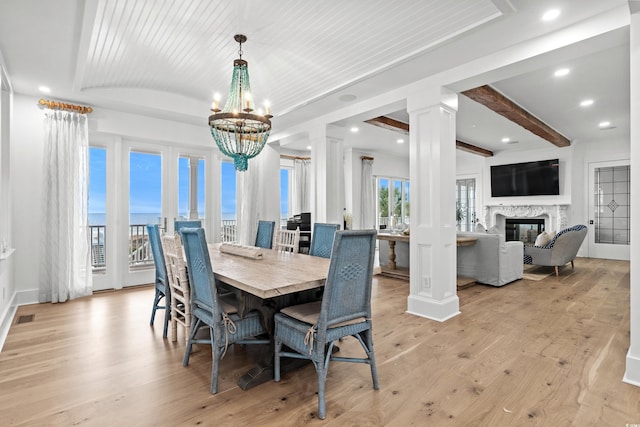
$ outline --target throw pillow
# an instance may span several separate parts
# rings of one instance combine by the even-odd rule
[[[486,230],[484,226],[482,224],[478,223],[477,223],[475,228],[475,232],[479,232],[483,233],[487,231]]]
[[[542,232],[542,233],[538,235],[535,241],[534,246],[536,246],[540,247],[545,246],[551,241],[555,234],[550,234],[545,231]]]
[[[494,226],[490,228],[487,231],[488,234],[502,234],[498,227]]]

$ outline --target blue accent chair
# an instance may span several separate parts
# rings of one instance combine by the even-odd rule
[[[281,358],[285,357],[311,360],[315,367],[318,379],[318,415],[320,419],[326,418],[325,395],[325,384],[330,361],[335,361],[370,364],[374,390],[379,388],[373,346],[371,303],[372,279],[376,237],[376,230],[336,231],[330,265],[322,300],[284,308],[274,316],[275,328],[274,379],[277,383],[281,378]],[[341,357],[332,355],[335,342],[347,336],[354,336],[366,352],[366,357]]]
[[[182,230],[181,229],[186,227],[191,228],[200,228],[202,227],[201,222],[201,220],[175,220],[174,223],[174,232],[178,233]]]
[[[339,231],[340,224],[315,223],[313,229],[311,242],[311,246],[309,254],[313,256],[317,256],[326,258],[330,258],[335,234],[338,229]]]
[[[149,242],[152,252],[155,268],[155,293],[150,322],[150,325],[153,326],[157,309],[165,309],[163,338],[167,338],[168,328],[170,317],[170,288],[167,273],[164,254],[162,248],[160,231],[157,224],[148,224],[147,227]],[[159,304],[163,297],[165,300],[163,306]]]
[[[256,236],[255,245],[256,247],[260,247],[268,249],[272,248],[273,241],[273,237],[275,226],[275,221],[264,221],[260,220],[258,223],[258,228]]]
[[[266,333],[258,312],[252,311],[241,318],[236,307],[220,298],[218,293],[217,282],[214,277],[204,232],[203,228],[183,228],[181,234],[186,258],[191,294],[192,314],[193,318],[182,366],[188,366],[193,343],[211,345],[212,351],[212,367],[210,392],[215,395],[218,390],[218,376],[220,361],[225,354],[228,346],[234,344],[270,344],[270,339],[255,339],[255,337]],[[196,335],[200,327],[209,327],[209,336],[205,339],[197,339]]]

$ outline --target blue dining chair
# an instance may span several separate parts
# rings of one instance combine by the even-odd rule
[[[274,379],[277,383],[281,378],[281,357],[312,360],[317,373],[318,383],[318,415],[321,420],[326,417],[325,396],[325,385],[330,361],[370,364],[374,390],[379,388],[373,346],[371,306],[371,294],[376,235],[376,230],[336,231],[330,264],[322,300],[283,308],[274,316],[275,328]],[[341,357],[332,355],[335,342],[347,336],[354,336],[364,349],[367,357]]]
[[[157,309],[165,309],[163,338],[167,338],[168,328],[170,317],[170,292],[164,254],[162,248],[160,231],[157,224],[147,224],[147,229],[149,241],[153,257],[155,268],[155,293],[151,316],[150,325],[153,326]],[[161,298],[165,298],[164,305],[160,305]]]
[[[242,317],[238,316],[238,308],[219,298],[217,283],[212,268],[204,230],[200,228],[183,228],[181,233],[186,259],[191,293],[192,313],[193,318],[182,366],[188,366],[193,344],[207,344],[212,346],[212,367],[210,392],[216,395],[218,388],[218,376],[220,360],[225,354],[228,346],[234,344],[270,344],[270,339],[256,339],[255,337],[266,333],[258,312],[252,311]],[[209,327],[209,337],[197,339],[196,335],[200,327]]]
[[[200,228],[202,227],[201,222],[201,220],[175,220],[174,223],[174,232],[179,233],[181,229],[186,227],[191,228]]]
[[[315,223],[313,229],[311,242],[311,246],[309,254],[313,256],[318,256],[326,258],[331,258],[331,251],[333,246],[334,236],[336,232],[339,228],[339,224]]]
[[[268,249],[272,248],[273,241],[273,237],[275,226],[275,221],[264,221],[260,220],[258,223],[258,227],[256,236],[255,245],[256,247],[260,247]]]

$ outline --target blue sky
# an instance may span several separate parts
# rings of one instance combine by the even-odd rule
[[[161,210],[161,159],[160,155],[135,152],[130,152],[130,213],[138,213],[159,214]],[[89,214],[100,214],[105,212],[106,196],[106,149],[90,147]],[[223,162],[221,168],[222,177],[221,188],[221,206],[223,219],[233,218],[236,211],[236,173],[232,163]],[[180,157],[178,163],[178,198],[179,214],[184,215],[188,212],[189,180],[188,158]],[[201,216],[203,214],[205,193],[204,159],[199,161],[198,191],[198,205]],[[287,207],[288,183],[286,170],[281,170],[281,198],[280,203],[282,215],[286,217]]]

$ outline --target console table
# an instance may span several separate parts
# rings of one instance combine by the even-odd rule
[[[389,244],[389,258],[387,266],[383,267],[381,265],[381,274],[387,276],[407,280],[410,278],[409,268],[398,268],[396,264],[396,257],[395,250],[396,242],[410,242],[410,236],[402,234],[382,233],[377,233],[377,240],[386,240]],[[467,246],[471,246],[475,244],[477,239],[472,237],[456,237],[456,246],[460,247]],[[475,284],[475,280],[470,278],[460,276],[457,279],[457,288],[461,289]]]
[[[389,259],[386,267],[381,267],[381,274],[391,277],[408,280],[410,276],[408,268],[398,268],[396,265],[396,257],[395,250],[396,242],[404,242],[409,243],[410,239],[410,235],[386,233],[377,233],[377,240],[384,240],[388,241],[389,247]]]

